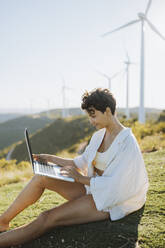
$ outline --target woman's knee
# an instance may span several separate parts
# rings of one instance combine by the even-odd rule
[[[56,226],[56,215],[52,216],[51,210],[47,210],[43,212],[38,216],[40,217],[38,217],[41,223],[42,227],[44,230],[45,231],[46,231]]]
[[[34,179],[38,184],[44,188],[47,188],[51,185],[53,185],[54,187],[55,181],[56,180],[49,177],[40,175],[36,175],[35,174]]]
[[[32,180],[38,185],[42,187],[44,187],[45,183],[45,178],[47,177],[39,175],[35,174],[37,175],[34,175]]]

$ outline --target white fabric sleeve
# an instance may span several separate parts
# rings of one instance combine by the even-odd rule
[[[88,166],[88,163],[90,152],[93,146],[93,144],[96,134],[94,133],[91,138],[89,143],[85,149],[85,151],[80,155],[75,157],[73,160],[75,164],[78,168],[83,170],[87,170]]]
[[[144,163],[141,155],[135,144],[131,143],[127,145],[111,164],[116,163],[115,167],[111,174],[106,176],[102,176],[91,178],[90,183],[90,190],[96,205],[96,208],[101,211],[112,208],[122,202],[128,199],[137,193],[144,183],[145,179],[144,167]]]
[[[89,148],[89,144],[85,149],[85,151],[80,155],[74,158],[73,160],[75,164],[78,168],[82,170],[86,170],[88,166],[88,160]]]

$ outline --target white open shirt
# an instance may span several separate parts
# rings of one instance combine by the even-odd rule
[[[96,155],[96,153],[102,141],[105,134],[106,129],[104,128],[94,133],[91,139],[89,144],[81,155],[74,158],[74,162],[78,168],[84,171],[87,176],[91,177],[90,182],[90,186],[85,185],[88,194],[92,194],[97,210],[102,211],[109,212],[111,220],[116,220],[120,219],[129,214],[141,208],[144,204],[146,200],[146,196],[148,188],[148,178],[143,158],[138,144],[130,128],[124,128],[116,137],[111,145],[110,150],[109,163],[102,176],[94,176],[94,169],[92,163]]]

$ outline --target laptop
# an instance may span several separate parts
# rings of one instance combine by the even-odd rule
[[[33,159],[32,153],[32,149],[30,143],[28,132],[27,128],[26,127],[24,133],[25,135],[25,139],[29,156],[33,171],[34,174],[36,174],[49,177],[58,179],[72,182],[76,181],[72,178],[66,176],[62,176],[60,173],[61,166],[60,166],[56,164],[50,163],[46,163],[48,164],[41,163]]]

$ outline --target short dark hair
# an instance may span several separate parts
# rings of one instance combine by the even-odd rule
[[[89,113],[90,113],[91,108],[96,108],[94,109],[101,111],[103,114],[108,106],[109,107],[111,111],[112,115],[114,115],[116,108],[116,101],[112,93],[107,89],[98,88],[96,89],[95,89],[90,92],[86,91],[83,95],[82,97],[82,101],[81,108]]]

